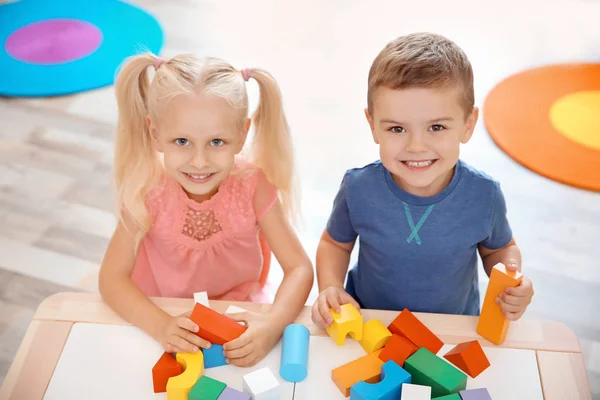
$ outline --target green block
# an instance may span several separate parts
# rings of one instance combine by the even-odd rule
[[[226,384],[216,380],[203,375],[198,380],[191,390],[188,395],[188,400],[217,400],[226,387]]]
[[[434,398],[433,400],[462,400],[460,396],[460,395],[455,393],[455,394],[448,395]]]
[[[432,398],[453,394],[466,389],[467,377],[468,376],[425,348],[421,348],[405,361],[405,370],[411,374],[413,384],[428,386],[432,387]]]

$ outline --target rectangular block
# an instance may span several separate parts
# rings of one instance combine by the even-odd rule
[[[437,397],[432,400],[462,400],[459,394],[452,394],[450,395],[443,396],[441,397]]]
[[[253,400],[279,400],[281,395],[281,388],[277,379],[269,367],[265,367],[247,374],[243,378],[243,383],[244,393],[250,394]]]
[[[412,342],[418,348],[424,347],[435,354],[442,348],[444,343],[412,313],[407,309],[405,308],[388,327],[391,333],[403,336]]]
[[[218,400],[252,400],[251,396],[249,394],[240,392],[227,386],[218,398]]]
[[[204,356],[204,365],[205,369],[218,367],[220,366],[227,365],[226,358],[223,353],[223,346],[216,344],[212,344],[209,349],[202,349]]]
[[[477,388],[479,389],[474,389],[462,391],[459,392],[460,396],[462,400],[492,400],[490,395],[487,389],[485,388]]]
[[[380,381],[381,369],[384,363],[379,357],[381,350],[378,351],[374,352],[343,365],[332,370],[332,379],[341,392],[345,397],[349,397],[351,387],[360,381],[363,381],[367,383],[375,383]]]
[[[496,302],[496,298],[508,287],[516,287],[522,282],[522,273],[516,272],[508,271],[503,263],[499,263],[493,267],[487,289],[477,327],[477,333],[496,344],[501,344],[505,339],[508,329],[510,321],[505,317],[500,306]]]
[[[198,380],[191,390],[188,395],[188,400],[217,400],[223,391],[227,386],[225,383],[216,380],[203,375]]]
[[[459,370],[425,348],[421,348],[414,354],[406,360],[404,369],[412,375],[412,384],[430,386],[432,390],[432,394],[433,398],[460,392],[458,391],[466,389],[467,375]]]
[[[191,320],[199,326],[199,330],[197,335],[209,341],[210,343],[222,345],[237,338],[246,331],[247,327],[241,325],[236,321],[209,308],[197,302],[191,315]]]
[[[397,364],[402,367],[404,367],[404,364],[407,358],[414,354],[418,349],[414,344],[404,337],[399,335],[393,334],[386,345],[383,349],[380,355],[380,359],[385,362],[392,360]]]
[[[408,384],[404,383],[402,386],[401,400],[431,400],[431,388],[427,386],[418,385],[414,384]]]

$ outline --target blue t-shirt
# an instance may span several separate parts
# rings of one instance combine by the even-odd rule
[[[346,283],[346,289],[364,309],[402,310],[407,307],[410,311],[452,314],[479,315],[479,300],[477,261],[479,244],[491,249],[498,249],[506,246],[512,239],[512,232],[506,217],[506,204],[499,183],[459,159],[452,181],[441,193],[430,197],[419,197],[406,192],[394,181],[390,172],[378,161],[361,168],[350,169],[345,173],[327,225],[327,231],[334,240],[347,243],[359,238],[359,252],[357,265],[350,270]]]

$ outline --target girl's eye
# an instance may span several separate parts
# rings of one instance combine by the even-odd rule
[[[404,128],[400,126],[394,126],[390,128],[390,131],[394,133],[404,133],[406,132]]]
[[[225,142],[221,139],[213,139],[212,141],[211,139],[210,145],[214,147],[219,147],[223,145],[224,143]]]
[[[437,125],[432,125],[430,129],[433,131],[437,132],[440,131],[445,130],[445,127],[441,125],[439,125],[435,124]]]
[[[188,139],[183,138],[179,138],[175,140],[175,143],[179,146],[188,146],[190,143]]]

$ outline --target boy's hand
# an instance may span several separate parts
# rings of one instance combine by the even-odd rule
[[[278,320],[272,315],[265,313],[261,313],[248,311],[241,313],[227,315],[238,322],[243,321],[248,328],[241,336],[223,345],[224,354],[226,357],[226,362],[239,367],[251,367],[263,359],[272,349],[277,344],[283,333],[284,328]]]
[[[496,301],[503,311],[507,319],[511,321],[515,321],[521,318],[529,304],[531,303],[534,292],[532,282],[523,274],[521,283],[515,288],[508,288],[497,297]],[[514,270],[519,270],[521,269],[513,265],[507,265],[507,269]]]
[[[318,298],[312,308],[312,320],[315,325],[322,329],[326,329],[334,322],[330,310],[331,309],[338,313],[341,311],[340,306],[347,303],[351,303],[360,313],[360,306],[343,288],[331,286],[320,293]]]
[[[191,311],[186,313],[169,319],[162,331],[164,332],[160,341],[166,352],[171,353],[175,352],[188,353],[196,353],[200,347],[208,349],[211,345],[209,342],[197,336],[198,326],[190,319]]]

